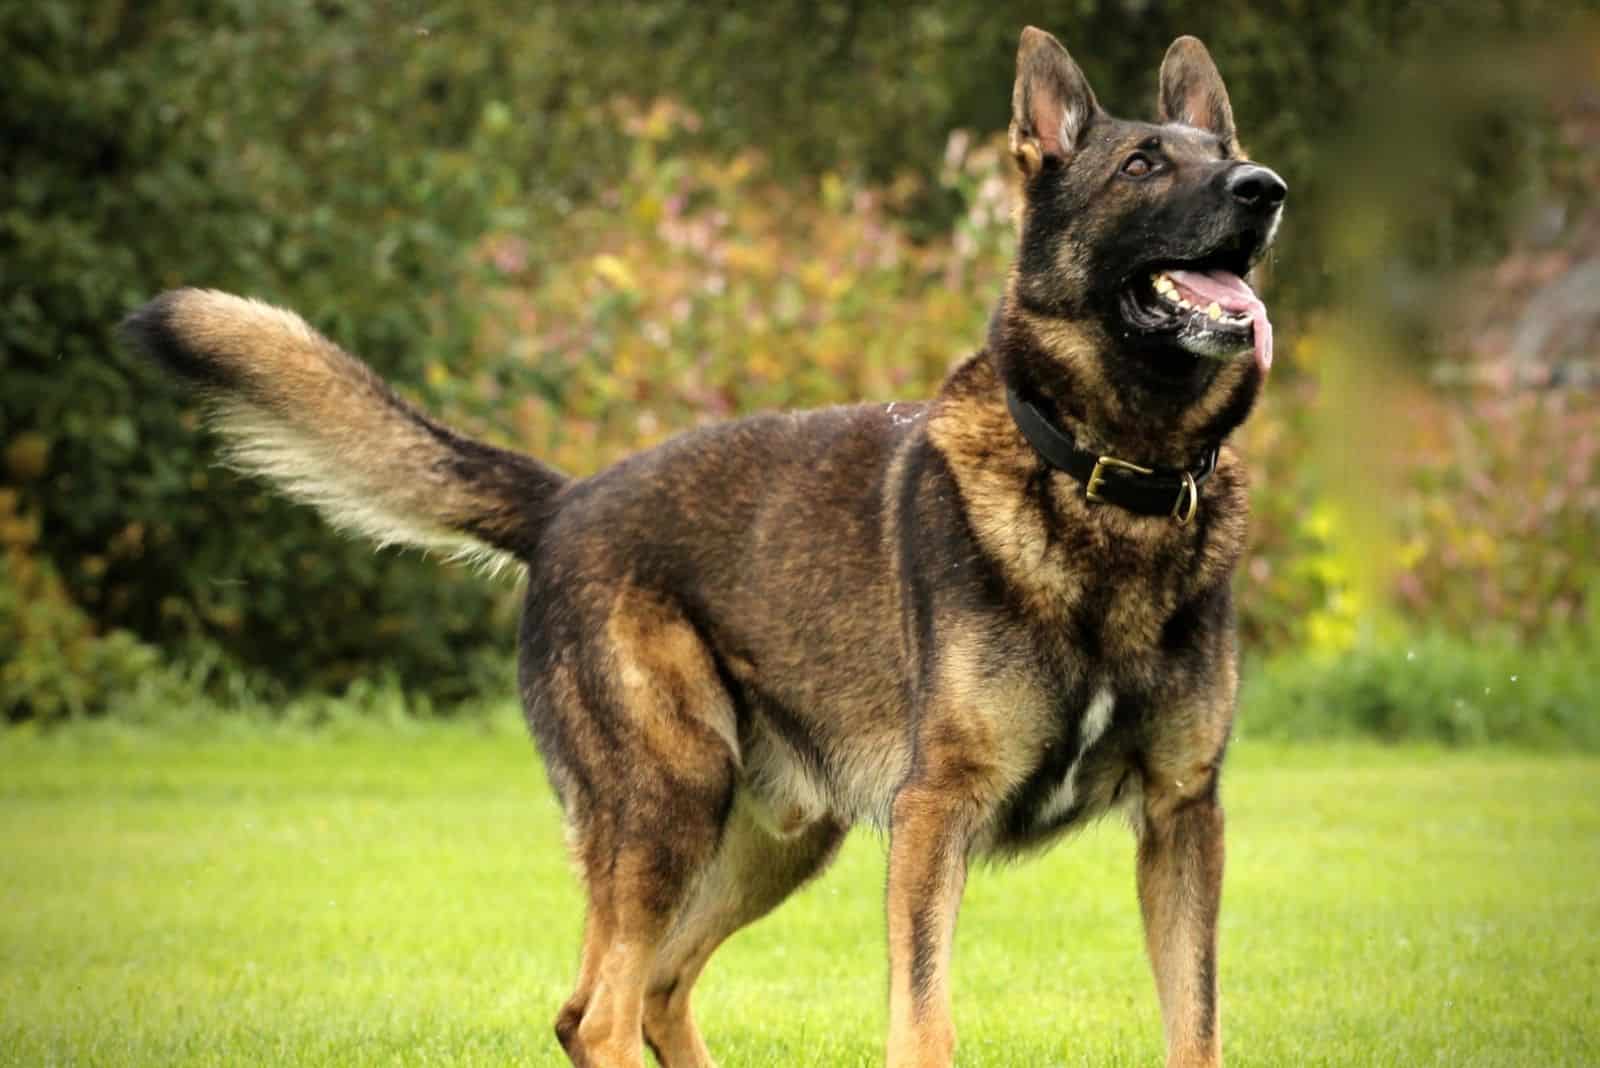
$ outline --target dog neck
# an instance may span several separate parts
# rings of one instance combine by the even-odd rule
[[[1200,589],[1224,580],[1245,545],[1248,510],[1245,478],[1237,456],[1223,449],[1194,501],[1173,499],[1194,522],[1178,522],[1128,508],[1112,497],[1089,498],[1085,481],[1057,468],[1028,440],[1009,408],[996,354],[985,349],[959,364],[946,379],[922,426],[926,440],[943,456],[968,514],[983,517],[972,532],[1017,590],[1024,591],[1047,614],[1079,595],[1071,592],[1084,576],[1075,555],[1088,539],[1107,535],[1153,539],[1170,548],[1205,546],[1203,569],[1180,576]],[[1175,574],[1145,579],[1162,582],[1180,577]],[[1123,579],[1108,573],[1107,582],[1125,585]]]
[[[1115,352],[1110,338],[1096,320],[1056,318],[1026,309],[1008,293],[990,323],[989,353],[1001,385],[1032,405],[1065,437],[1079,449],[1157,468],[1187,468],[1219,446],[1250,412],[1261,385],[1261,374],[1249,360],[1196,362],[1191,373],[1178,377],[1153,375],[1140,361],[1140,355]]]

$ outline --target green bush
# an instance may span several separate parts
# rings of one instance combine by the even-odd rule
[[[479,127],[429,104],[431,84],[447,78],[462,58],[425,48],[392,63],[397,34],[378,7],[161,3],[102,4],[90,18],[77,3],[7,4],[0,16],[8,91],[0,97],[1,169],[9,197],[0,218],[5,292],[0,426],[7,443],[5,476],[41,527],[40,543],[76,604],[104,631],[124,629],[168,647],[209,641],[295,685],[339,686],[384,662],[412,684],[449,698],[485,685],[484,644],[507,644],[509,606],[471,576],[339,539],[310,514],[218,468],[190,403],[114,343],[110,329],[125,313],[163,287],[193,282],[258,294],[296,307],[399,381],[416,381],[427,358],[462,346],[471,316],[439,303],[473,269],[466,247],[490,222],[494,169],[477,170],[471,145]]]
[[[1530,645],[1510,640],[1468,640],[1439,630],[1407,638],[1365,642],[1342,654],[1288,653],[1247,668],[1240,699],[1239,737],[1303,740],[1366,736],[1391,741],[1429,741],[1455,746],[1490,742],[1600,750],[1600,711],[1593,696],[1592,671],[1600,628],[1592,624],[1559,640]]]
[[[109,696],[138,688],[149,675],[165,671],[161,652],[122,630],[99,634],[93,623],[66,594],[49,560],[8,546],[4,551],[4,571],[0,573],[0,720],[30,718],[75,718],[105,710]]]
[[[54,574],[78,637],[137,661],[129,646],[221,650],[223,670],[337,691],[375,673],[444,701],[503,686],[514,595],[462,571],[340,540],[314,516],[219,468],[190,404],[113,342],[112,324],[159,289],[178,284],[216,285],[290,305],[420,399],[464,419],[475,432],[533,445],[581,471],[672,428],[766,404],[818,403],[923,387],[980,338],[983,312],[1001,283],[992,270],[994,218],[974,229],[972,175],[936,179],[951,129],[1001,130],[1018,27],[1039,20],[1062,35],[1111,107],[1136,114],[1151,99],[1159,55],[1177,32],[1201,33],[1220,59],[1251,148],[1291,177],[1300,235],[1279,262],[1285,307],[1309,305],[1349,261],[1317,206],[1333,204],[1347,170],[1329,134],[1362,100],[1382,99],[1385,71],[1441,33],[1547,28],[1563,5],[1355,4],[1268,14],[1242,0],[1173,10],[1086,0],[1054,13],[1013,1],[903,11],[853,0],[777,3],[751,14],[686,0],[571,6],[492,1],[267,3],[256,0],[38,0],[0,6],[0,189],[0,484],[39,528],[27,564]],[[606,219],[620,201],[649,212],[643,193],[674,189],[674,168],[734,167],[754,147],[770,165],[738,194],[785,204],[804,219],[790,227],[757,199],[725,203],[746,251],[813,241],[830,270],[852,254],[828,240],[893,245],[899,261],[861,266],[862,291],[835,293],[789,258],[747,264],[738,294],[694,297],[691,319],[667,330],[705,389],[695,393],[619,365],[660,355],[625,277],[656,269],[622,256],[659,249],[658,217]],[[1407,240],[1434,262],[1494,239],[1502,217],[1520,126],[1486,122],[1472,159],[1408,221]],[[98,708],[124,674],[92,658],[65,669],[20,670],[42,692],[7,709]],[[664,96],[700,118],[661,141],[640,134]],[[508,283],[493,240],[521,242],[513,283],[549,304],[497,303]],[[608,251],[625,269],[595,282],[594,256]],[[578,342],[556,336],[550,310],[568,314]],[[817,360],[791,379],[785,347]],[[704,268],[677,249],[674,270]]]

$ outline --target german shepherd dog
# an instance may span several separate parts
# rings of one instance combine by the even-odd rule
[[[496,552],[520,562],[528,579],[519,640],[520,697],[562,809],[588,901],[578,978],[554,1030],[575,1066],[641,1067],[646,1044],[667,1068],[712,1065],[690,1011],[691,988],[717,946],[825,868],[852,823],[888,828],[889,1065],[949,1065],[954,1048],[948,975],[958,907],[971,859],[1035,849],[1115,807],[1125,810],[1136,833],[1138,893],[1172,1066],[1216,1065],[1220,1058],[1216,947],[1224,842],[1217,781],[1234,714],[1237,672],[1230,575],[1246,542],[1247,500],[1241,461],[1222,444],[1249,412],[1271,364],[1270,322],[1244,278],[1273,241],[1286,185],[1240,153],[1226,89],[1204,45],[1189,36],[1174,42],[1160,70],[1159,123],[1116,120],[1101,109],[1082,72],[1052,35],[1029,27],[1021,36],[1009,142],[1021,175],[1020,248],[982,350],[956,367],[929,403],[760,415],[682,436],[589,478],[570,479],[529,457],[469,440],[432,420],[292,313],[216,291],[166,292],[127,320],[127,337],[201,390],[236,463],[318,507],[335,522],[384,542]]]

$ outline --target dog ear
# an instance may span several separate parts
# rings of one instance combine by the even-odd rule
[[[1047,158],[1064,160],[1074,152],[1085,129],[1100,109],[1084,75],[1062,45],[1051,34],[1030,26],[1022,31],[1017,58],[1017,76],[1013,92],[1013,115],[1009,130],[1010,148],[1025,174],[1031,175],[1040,169]]]
[[[1182,35],[1172,43],[1161,66],[1159,97],[1159,116],[1162,123],[1181,123],[1209,131],[1222,141],[1225,149],[1232,150],[1235,142],[1235,131],[1232,111],[1225,85],[1207,49],[1198,38]]]

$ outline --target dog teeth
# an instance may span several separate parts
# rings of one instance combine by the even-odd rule
[[[1207,305],[1202,307],[1190,301],[1166,272],[1152,272],[1150,279],[1154,292],[1171,304],[1185,312],[1202,312],[1211,322],[1225,324],[1231,326],[1245,326],[1251,323],[1251,316],[1223,309],[1218,301],[1212,301]]]

